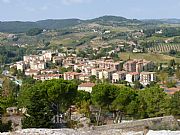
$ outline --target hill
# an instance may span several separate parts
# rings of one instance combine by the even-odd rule
[[[35,22],[24,22],[16,21],[4,22],[0,22],[0,32],[18,33],[25,32],[29,30],[30,29],[34,28],[49,29],[60,29],[68,27],[71,27],[79,24],[82,22],[78,19],[66,19],[58,20],[54,20],[48,19],[50,20],[43,20]]]
[[[173,18],[169,18],[167,19],[149,19],[141,20],[142,22],[149,23],[163,24],[180,24],[180,19]]]
[[[115,26],[114,25],[120,26],[134,23],[140,23],[141,21],[134,19],[127,19],[123,17],[113,16],[104,16],[97,18],[88,20],[72,19],[54,19],[42,20],[35,22],[26,22],[14,21],[4,22],[0,22],[0,32],[18,33],[25,32],[29,30],[30,29],[34,28],[49,29],[60,29],[67,28],[79,25],[80,24],[86,24],[95,23],[103,25],[107,25],[107,26],[111,25]]]
[[[123,17],[117,16],[103,16],[101,17],[89,20],[85,21],[91,23],[95,23],[105,25],[114,25],[112,24],[117,25],[126,25],[132,23],[140,23],[142,22],[136,19],[128,19]]]

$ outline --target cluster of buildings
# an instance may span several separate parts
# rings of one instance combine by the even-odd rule
[[[34,55],[24,56],[23,61],[18,62],[15,64],[10,66],[16,67],[18,71],[19,70],[23,71],[27,76],[32,76],[34,79],[39,80],[43,80],[41,81],[47,80],[63,78],[65,80],[71,80],[76,79],[81,80],[85,82],[90,82],[90,77],[93,76],[96,80],[100,80],[102,81],[107,80],[113,83],[117,83],[121,81],[126,81],[130,83],[137,81],[144,85],[151,84],[149,83],[156,80],[155,73],[156,72],[148,72],[153,70],[154,68],[154,63],[150,61],[147,61],[142,59],[136,60],[120,61],[115,62],[113,59],[109,58],[102,58],[98,60],[90,60],[86,58],[84,58],[73,56],[66,56],[66,54],[60,53],[56,51],[43,51],[41,55]],[[59,73],[59,69],[50,69],[47,65],[49,64],[47,63],[52,63],[56,65],[56,66],[68,68],[73,69],[69,72],[65,72],[62,74]]]

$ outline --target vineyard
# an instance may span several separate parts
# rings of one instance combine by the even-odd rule
[[[180,44],[159,44],[159,45],[149,48],[148,47],[148,52],[160,52],[158,53],[169,52],[171,50],[175,50],[180,51]]]

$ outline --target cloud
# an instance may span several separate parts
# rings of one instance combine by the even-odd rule
[[[91,1],[92,0],[61,0],[63,4],[68,5],[74,4],[78,4],[87,3]]]
[[[10,3],[12,1],[8,0],[1,0],[1,2],[6,3]]]

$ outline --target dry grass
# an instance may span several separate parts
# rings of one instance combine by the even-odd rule
[[[147,53],[120,53],[120,58],[123,60],[128,60],[130,56],[131,59],[144,59],[152,61],[158,63],[168,63],[170,60],[175,59],[176,62],[179,63],[180,63],[180,58],[177,58],[166,55],[161,54]]]

